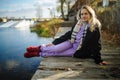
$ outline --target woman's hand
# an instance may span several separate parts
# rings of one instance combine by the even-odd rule
[[[102,65],[107,65],[109,63],[107,61],[103,61],[98,64]]]
[[[52,43],[51,44],[47,44],[46,47],[54,45]]]

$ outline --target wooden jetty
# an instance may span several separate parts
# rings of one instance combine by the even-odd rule
[[[42,58],[42,60],[37,70],[31,79],[32,80],[120,80],[120,49],[119,47],[115,47],[111,46],[106,43],[103,42],[102,45],[103,43],[103,50],[101,51],[102,53],[102,59],[108,61],[109,63],[110,64],[106,65],[103,66],[95,64],[93,60],[91,59],[79,59],[71,57],[52,57]],[[57,34],[56,33],[56,37],[57,37],[63,34],[67,31],[70,30],[70,27],[60,27],[60,28]]]

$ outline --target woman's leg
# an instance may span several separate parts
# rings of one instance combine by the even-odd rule
[[[42,45],[41,48],[41,52],[62,52],[68,49],[73,47],[72,43],[70,41],[66,41],[64,42],[56,45],[48,46]]]
[[[46,52],[48,51],[44,52],[40,52],[40,56],[43,57],[56,56],[60,56],[67,57],[65,56],[72,57],[76,50],[74,48],[70,48],[70,49],[60,52]]]
[[[47,46],[49,47],[43,46],[41,46],[41,50],[40,54],[42,57],[53,56],[72,56],[75,51],[73,48],[73,46],[71,42],[70,41],[66,41],[62,43],[57,45]]]
[[[30,50],[28,49],[27,52],[24,55],[26,58],[34,57],[34,56],[41,56],[42,54],[43,56],[62,56],[62,55],[65,56],[65,55],[68,56],[68,55],[71,56],[72,53],[71,53],[71,50],[69,50],[71,48],[73,47],[73,46],[70,41],[66,41],[60,44],[57,45],[52,45],[52,46],[44,46],[44,45],[41,45],[39,49],[40,52],[38,52],[38,50],[36,50],[36,47],[32,47],[32,48],[30,48]],[[63,52],[67,51],[66,53],[63,53]],[[68,51],[67,50],[68,50]]]

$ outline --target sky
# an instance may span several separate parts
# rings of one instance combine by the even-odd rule
[[[0,0],[0,17],[15,17],[17,18],[22,17],[20,18],[24,17],[29,18],[36,17],[37,13],[37,9],[39,5],[40,6],[39,13],[42,13],[42,17],[45,18],[50,18],[50,10],[55,11],[56,10],[57,0]],[[56,16],[57,14],[58,13],[54,12],[55,14]]]

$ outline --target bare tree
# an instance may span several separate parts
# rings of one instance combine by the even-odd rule
[[[68,15],[71,7],[71,3],[76,1],[72,0],[59,0],[57,1],[61,4],[58,6],[57,7],[57,11],[60,12],[61,11],[62,16],[61,14],[62,18],[66,19],[65,18],[69,19],[68,18]],[[67,15],[66,17],[64,16]],[[66,11],[66,15],[65,13]]]
[[[60,7],[63,20],[65,18],[64,14],[64,10],[63,7],[64,9],[64,4],[65,0],[59,0],[57,1],[61,4]]]
[[[69,21],[69,13],[71,5],[70,7],[70,5],[73,0],[65,0],[65,4],[67,5],[67,18]]]
[[[41,18],[42,16],[42,12],[43,14],[42,9],[42,8],[40,4],[36,4],[34,5],[36,8],[36,16],[37,18]]]

